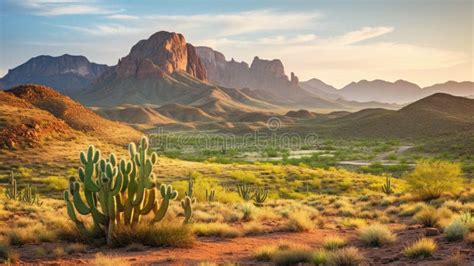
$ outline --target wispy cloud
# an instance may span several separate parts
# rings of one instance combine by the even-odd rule
[[[23,0],[14,3],[26,9],[35,15],[44,16],[51,16],[74,15],[79,15],[102,14],[111,14],[125,11],[123,9],[119,9],[115,10],[103,8],[96,3],[91,1],[63,0]]]
[[[132,33],[136,33],[141,31],[141,29],[117,24],[100,24],[102,25],[97,25],[88,27],[76,26],[63,25],[59,25],[59,27],[76,31],[88,34],[101,36],[108,35],[128,35]]]
[[[363,28],[355,31],[349,32],[338,38],[338,42],[341,44],[351,44],[374,38],[391,32],[394,31],[394,27],[365,27]]]
[[[323,77],[331,81],[337,86],[343,86],[349,81],[363,78],[372,79],[383,77],[392,77],[396,79],[409,76],[409,72],[431,71],[442,68],[453,68],[459,65],[468,63],[471,59],[465,53],[404,43],[376,41],[376,38],[394,31],[394,27],[363,27],[363,28],[333,36],[323,38],[314,34],[298,35],[293,34],[269,36],[252,40],[232,37],[203,39],[194,44],[209,46],[224,53],[229,58],[231,57],[249,62],[256,55],[268,59],[278,58],[282,60],[287,72],[295,72],[302,80],[314,77]],[[368,40],[372,41],[362,43]]]
[[[137,20],[140,18],[137,16],[128,15],[122,14],[113,14],[115,15],[110,15],[106,17],[110,19],[121,20]]]

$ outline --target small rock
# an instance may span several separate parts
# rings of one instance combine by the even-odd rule
[[[440,231],[436,228],[429,227],[431,228],[426,228],[425,231],[425,236],[436,236],[440,234]]]

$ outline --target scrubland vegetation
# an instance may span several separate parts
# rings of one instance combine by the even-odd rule
[[[131,263],[127,253],[138,252],[138,259],[160,246],[172,253],[153,253],[164,261],[175,254],[175,248],[189,248],[193,251],[212,247],[227,263],[266,262],[277,265],[290,265],[301,263],[320,265],[354,265],[392,263],[416,263],[425,260],[444,260],[456,250],[472,250],[474,241],[474,188],[471,180],[465,176],[460,164],[446,161],[420,160],[410,172],[400,177],[362,173],[333,167],[323,168],[314,167],[301,163],[297,165],[262,162],[220,164],[211,162],[195,163],[183,170],[179,176],[166,176],[167,171],[178,172],[175,165],[168,169],[163,166],[167,161],[184,167],[187,163],[160,157],[151,151],[145,138],[138,146],[130,145],[128,153],[116,155],[90,147],[81,154],[79,171],[64,168],[63,173],[51,173],[45,177],[36,175],[34,169],[23,167],[13,173],[19,190],[24,189],[29,185],[37,186],[39,201],[25,201],[20,197],[12,199],[9,185],[3,186],[0,198],[0,259],[6,262],[26,261],[31,262],[79,259],[98,265],[126,265]],[[458,254],[460,262],[474,258],[472,252]],[[232,256],[226,253],[225,244],[239,256]],[[197,256],[193,263],[206,263],[207,259]],[[1,179],[6,185],[12,179],[9,173]]]

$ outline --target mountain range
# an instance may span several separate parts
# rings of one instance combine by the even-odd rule
[[[138,128],[150,130],[159,125],[168,125],[174,128],[230,129],[243,126],[253,128],[264,125],[269,117],[276,116],[291,124],[298,124],[299,119],[312,117],[318,121],[341,116],[346,112],[333,113],[329,116],[314,113],[337,111],[361,111],[371,114],[374,110],[399,109],[401,104],[405,104],[439,92],[447,91],[451,94],[465,96],[474,95],[472,82],[449,82],[422,88],[415,84],[401,80],[392,83],[381,80],[352,82],[342,89],[338,89],[315,78],[301,83],[295,74],[286,75],[283,63],[277,59],[268,60],[255,57],[250,65],[245,62],[228,61],[223,54],[208,47],[195,47],[186,41],[183,35],[172,32],[160,31],[136,43],[127,55],[118,60],[117,65],[110,67],[89,62],[85,57],[66,55],[57,57],[43,56],[36,57],[9,72],[0,82],[2,88],[9,88],[18,84],[29,83],[45,84],[89,107],[107,118],[132,124]],[[282,115],[286,110],[308,109],[290,113]]]
[[[436,93],[447,93],[453,95],[467,97],[473,97],[474,93],[474,83],[467,81],[462,82],[450,81],[422,88],[416,84],[402,80],[398,80],[394,82],[390,82],[382,80],[374,80],[372,81],[362,80],[358,82],[352,82],[339,90],[317,79],[312,79],[301,83],[302,88],[314,94],[331,99],[335,99],[342,98],[355,101],[366,102],[373,101],[383,103],[407,104]]]
[[[55,57],[43,55],[32,58],[23,64],[9,71],[4,77],[0,79],[0,88],[8,89],[19,85],[31,83],[45,85],[53,88],[67,95],[73,95],[79,90],[87,88],[100,76],[110,68],[106,65],[93,63],[83,56],[77,56],[67,54]]]

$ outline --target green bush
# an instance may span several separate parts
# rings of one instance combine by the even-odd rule
[[[406,178],[409,189],[414,195],[424,200],[439,198],[444,193],[455,193],[462,189],[463,181],[461,177],[461,169],[460,164],[445,161],[419,160],[416,167]]]
[[[447,240],[452,241],[461,240],[469,233],[469,229],[468,225],[459,219],[456,219],[444,229],[444,234]]]

